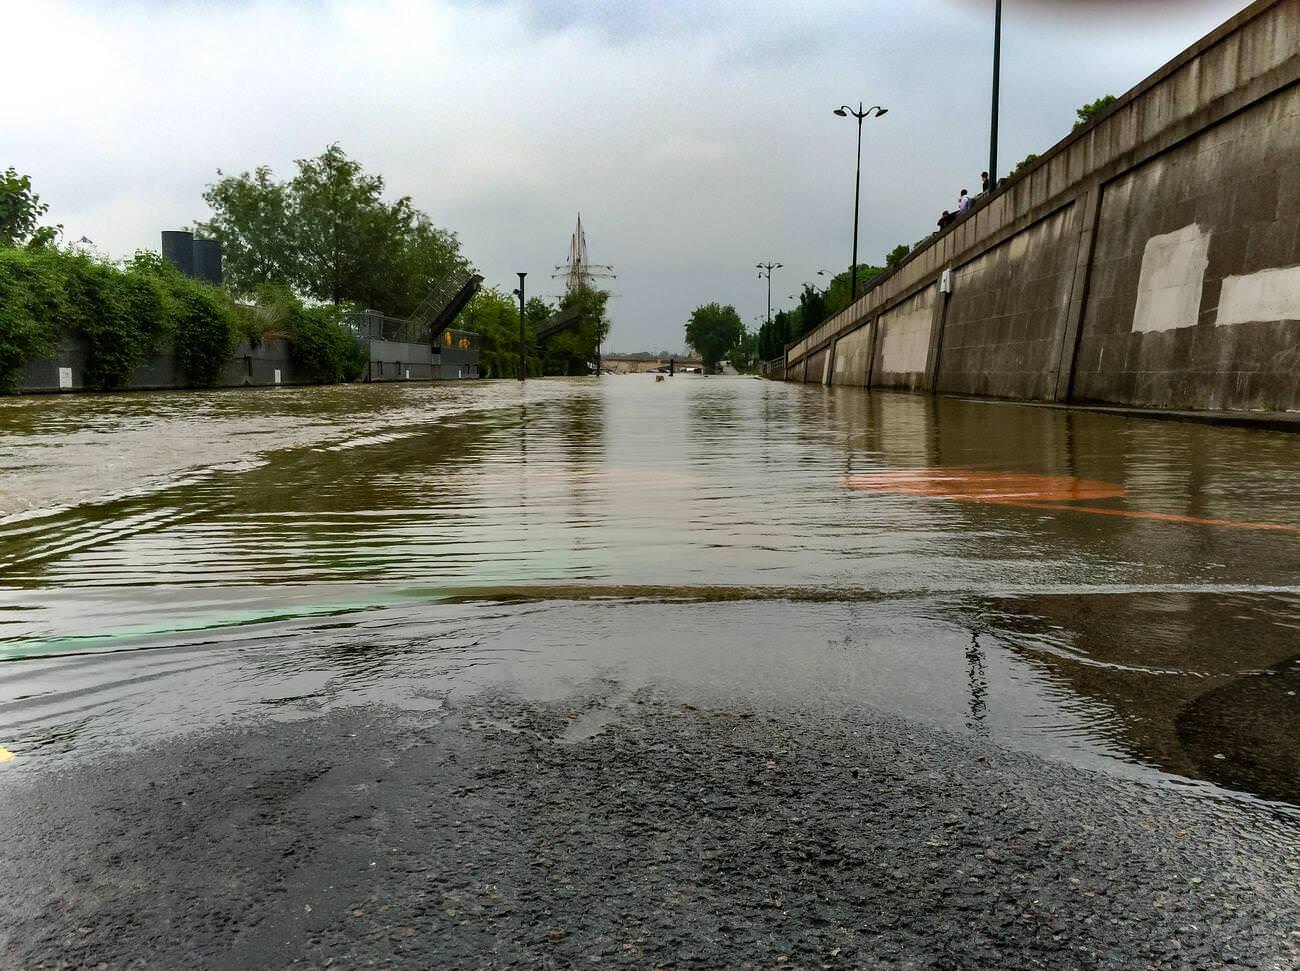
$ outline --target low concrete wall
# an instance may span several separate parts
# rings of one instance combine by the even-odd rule
[[[267,386],[308,383],[297,371],[292,361],[290,345],[286,340],[267,340],[254,347],[245,342],[239,345],[216,383],[216,387]],[[24,394],[86,390],[85,377],[89,354],[86,342],[80,338],[66,337],[53,356],[27,363],[17,388]],[[156,390],[185,388],[191,384],[178,363],[171,348],[166,347],[135,370],[128,387],[133,390]]]
[[[1021,176],[980,201],[973,212],[914,251],[901,267],[875,280],[861,299],[787,349],[787,379],[842,384],[865,383],[853,358],[826,370],[827,357],[872,347],[866,385],[1034,400],[1095,402],[1185,410],[1300,410],[1300,234],[1294,208],[1300,195],[1300,0],[1259,0],[1129,92],[1092,124],[1068,136]]]
[[[415,380],[429,380],[436,376],[437,359],[429,344],[379,340],[369,341],[370,358],[367,380],[373,382]]]

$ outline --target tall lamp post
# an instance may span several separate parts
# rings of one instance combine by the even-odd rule
[[[1000,68],[1000,47],[1002,27],[1002,0],[995,0],[995,30],[993,64],[991,120],[989,165],[988,169],[990,190],[997,186],[997,163],[999,108]]]
[[[526,378],[526,341],[525,318],[525,282],[526,272],[518,272],[519,286],[517,291],[519,298],[519,381],[523,382]]]
[[[855,178],[855,197],[853,243],[851,281],[851,301],[856,300],[857,292],[858,260],[858,238],[860,190],[862,123],[866,117],[881,117],[889,110],[878,105],[864,110],[861,101],[856,111],[847,105],[834,109],[834,114],[841,117],[853,117],[857,119],[858,125],[857,152],[857,164]]]
[[[759,271],[759,279],[767,279],[767,322],[770,326],[772,317],[771,312],[771,277],[772,271],[783,267],[783,264],[777,262],[758,263],[756,266]]]

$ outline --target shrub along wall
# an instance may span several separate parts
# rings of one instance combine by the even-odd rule
[[[339,322],[334,307],[306,308],[288,293],[280,292],[273,323],[263,310],[236,304],[225,291],[185,277],[155,254],[140,254],[122,269],[86,257],[50,248],[0,247],[0,391],[15,391],[26,364],[53,356],[68,339],[85,348],[84,387],[94,391],[129,387],[136,371],[166,347],[174,356],[185,385],[203,388],[217,384],[241,340],[255,347],[268,337],[285,336],[292,342],[294,363],[304,378],[318,383],[352,380],[365,370],[365,352]]]

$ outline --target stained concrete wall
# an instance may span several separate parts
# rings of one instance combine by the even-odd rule
[[[308,383],[293,365],[290,344],[284,340],[267,340],[255,346],[241,343],[217,380],[216,387],[265,386]],[[18,391],[32,393],[86,390],[85,378],[89,355],[86,342],[80,338],[66,337],[52,356],[30,362],[25,366],[18,384]],[[135,370],[129,383],[130,388],[136,390],[163,390],[189,387],[190,383],[171,348],[163,347],[156,355]]]
[[[879,334],[872,367],[872,384],[879,387],[918,389],[923,387],[927,379],[927,363],[936,301],[938,294],[937,287],[931,286],[902,302],[878,318],[877,325]]]
[[[821,381],[826,354],[879,318],[869,385],[1026,399],[1095,401],[1180,409],[1300,409],[1300,238],[1295,211],[1300,182],[1300,1],[1259,0],[1124,95],[1095,122],[1067,136],[1021,176],[980,200],[972,212],[916,249],[899,268],[875,280],[859,300],[786,349],[788,379]],[[934,298],[924,363],[920,336],[928,327],[920,306],[946,276],[951,285]],[[857,382],[848,364],[831,374],[832,382]]]
[[[1071,204],[957,267],[952,276],[952,292],[944,315],[936,388],[941,391],[1012,398],[1043,399],[1052,397],[1071,291],[1075,253],[1078,243],[1075,206]]]
[[[1218,409],[1276,409],[1300,407],[1300,173],[1300,88],[1292,88],[1227,120],[1107,185],[1103,193],[1087,305],[1074,378],[1073,397],[1080,400],[1117,401],[1155,407]]]
[[[873,326],[869,324],[839,338],[835,345],[833,356],[832,379],[831,383],[838,386],[867,386],[871,361],[871,342],[873,334]]]

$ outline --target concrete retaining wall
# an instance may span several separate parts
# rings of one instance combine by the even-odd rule
[[[297,371],[291,359],[290,344],[284,340],[267,340],[255,347],[241,342],[216,383],[216,387],[267,386],[308,383]],[[67,337],[53,356],[27,363],[18,386],[19,392],[36,393],[85,390],[85,376],[89,353],[84,339]],[[135,390],[155,390],[184,388],[190,384],[170,347],[164,347],[157,355],[134,371],[129,387]]]
[[[1129,92],[1092,124],[1068,136],[1021,176],[980,201],[973,212],[914,251],[901,267],[875,281],[858,301],[787,349],[787,379],[1041,400],[1098,402],[1173,409],[1300,410],[1300,131],[1300,0],[1259,0]],[[865,377],[857,357],[871,347]]]

